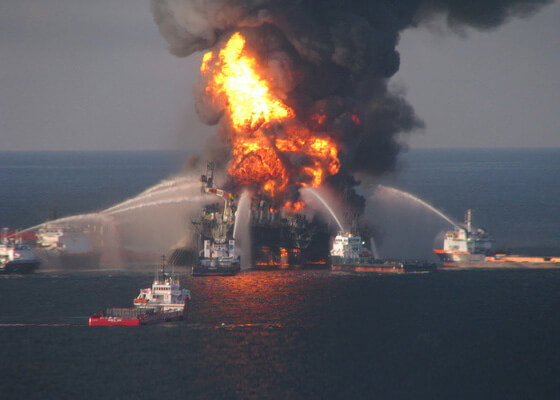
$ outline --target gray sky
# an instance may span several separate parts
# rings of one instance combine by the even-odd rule
[[[126,0],[3,0],[0,8],[0,150],[140,150],[201,147],[213,129],[200,124],[194,112],[191,91],[198,70],[199,56],[179,59],[169,54],[152,18],[148,1]],[[392,80],[395,90],[407,90],[406,96],[426,125],[425,132],[411,135],[407,140],[412,147],[511,147],[560,146],[560,6],[558,2],[525,20],[515,20],[493,32],[466,31],[466,37],[450,32],[443,34],[424,28],[406,31],[398,48],[401,54],[401,69]]]
[[[454,34],[436,34],[426,29],[404,31],[399,48],[401,55],[401,69],[393,79],[396,86],[405,87],[409,101],[426,124],[426,132],[410,136],[410,147],[560,147],[560,2],[555,2],[532,17],[512,20],[497,30],[488,32],[469,30],[464,38]]]

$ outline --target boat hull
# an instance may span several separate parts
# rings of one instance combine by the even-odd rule
[[[130,318],[108,317],[89,317],[89,325],[92,326],[137,326],[141,325],[139,318]]]
[[[437,249],[433,251],[440,257],[442,266],[448,268],[538,268],[560,268],[560,257],[525,256],[515,255],[498,255],[488,256],[481,254],[477,254],[450,252]]]
[[[240,272],[240,263],[228,264],[224,264],[218,263],[220,264],[207,266],[205,265],[197,264],[193,266],[192,275],[195,276],[223,276],[234,275]]]
[[[355,261],[334,256],[331,256],[331,270],[336,271],[368,273],[399,273],[422,272],[428,272],[436,270],[437,265],[420,260],[374,260],[369,262],[359,261]]]
[[[95,315],[89,318],[89,326],[135,326],[146,325],[183,320],[185,316],[185,311],[167,311],[165,312],[159,312],[151,315],[143,314],[131,318],[102,315]]]
[[[10,261],[5,264],[0,269],[0,274],[28,274],[34,272],[39,266],[41,262],[38,260],[31,261]]]

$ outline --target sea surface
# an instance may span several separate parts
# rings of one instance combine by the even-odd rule
[[[111,306],[128,306],[140,287],[149,287],[153,272],[106,269],[97,271],[45,271],[29,276],[0,276],[0,399],[501,399],[560,399],[560,270],[467,270],[414,274],[353,275],[322,270],[271,271],[247,271],[233,277],[192,277],[182,269],[183,281],[194,295],[187,321],[146,327],[87,327],[90,314]],[[414,150],[403,157],[401,171],[384,182],[420,197],[458,221],[466,208],[476,209],[476,219],[500,242],[519,250],[556,252],[560,247],[560,149],[536,150]],[[138,193],[180,169],[183,161],[179,154],[161,152],[103,153],[0,153],[0,226],[24,228],[41,222],[55,212],[59,217],[103,209]]]

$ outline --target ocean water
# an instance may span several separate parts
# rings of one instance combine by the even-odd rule
[[[220,278],[182,276],[185,284],[194,294],[188,321],[145,327],[87,327],[88,316],[108,306],[128,306],[140,287],[147,287],[153,278],[150,271],[141,272],[104,270],[96,272],[41,272],[31,276],[0,276],[0,399],[280,399],[552,399],[560,397],[560,349],[557,344],[560,333],[560,270],[512,270],[440,271],[424,274],[355,275],[316,271],[252,271]],[[404,170],[387,182],[423,198],[458,220],[466,208],[475,208],[477,219],[498,239],[519,248],[556,250],[559,245],[560,197],[557,183],[560,176],[560,150],[427,150],[410,152],[403,160]],[[26,227],[41,221],[53,206],[61,216],[101,209],[134,195],[180,168],[182,159],[163,153],[0,153],[0,181],[6,189],[0,196],[0,222],[11,227]]]

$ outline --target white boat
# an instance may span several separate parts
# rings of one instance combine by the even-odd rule
[[[349,232],[341,231],[334,238],[330,253],[331,268],[333,271],[386,273],[391,272],[401,273],[406,272],[419,272],[432,271],[436,269],[436,265],[427,261],[406,259],[381,259],[375,256],[366,245],[361,236]]]
[[[152,286],[148,288],[141,289],[139,294],[133,301],[133,307],[125,308],[110,308],[100,313],[94,314],[89,320],[89,326],[109,326],[116,325],[135,326],[181,320],[186,317],[187,309],[187,304],[191,297],[190,291],[181,287],[179,277],[175,274],[166,274],[162,266],[161,272],[156,273]]]
[[[9,237],[7,229],[3,229],[3,233],[0,245],[0,274],[7,274],[11,273],[18,274],[30,273],[36,270],[40,264],[40,260],[35,255],[32,249],[26,244],[22,242],[21,238],[17,234]]]
[[[331,265],[356,264],[364,264],[373,262],[375,258],[362,240],[361,236],[347,232],[341,231],[334,238],[330,253]]]
[[[486,257],[492,254],[493,241],[485,230],[481,228],[474,228],[472,224],[472,210],[467,210],[465,217],[464,227],[456,227],[454,230],[446,232],[441,249],[432,249],[440,257],[442,264],[446,266],[455,263],[475,263],[485,261]]]

